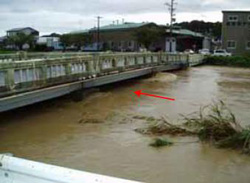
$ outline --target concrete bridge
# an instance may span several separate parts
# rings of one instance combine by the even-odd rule
[[[31,54],[23,53],[8,55],[0,55],[0,112],[9,110],[28,105],[65,95],[73,92],[120,81],[130,79],[157,72],[173,70],[201,64],[203,61],[203,55],[195,54],[190,55],[186,54],[149,53],[115,53],[111,54],[103,53],[90,54],[86,53],[64,53],[39,54],[33,53]]]

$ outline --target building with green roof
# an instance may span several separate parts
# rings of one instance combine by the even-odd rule
[[[172,40],[173,50],[171,51],[180,51],[180,52],[190,49],[194,51],[198,51],[200,49],[204,48],[204,45],[208,45],[211,43],[206,43],[207,40],[203,34],[186,29],[182,29],[181,27],[177,26],[175,27],[173,27],[172,34]],[[167,28],[166,31],[166,51],[169,51],[170,33],[170,28]],[[210,49],[209,46],[205,46],[205,48]]]
[[[157,40],[153,42],[150,46],[149,50],[154,51],[169,51],[168,48],[170,32],[166,26],[158,25],[154,23],[150,22],[134,23],[130,22],[126,22],[121,24],[112,24],[99,27],[100,49],[104,50],[121,51],[138,51],[144,47],[138,40],[136,36],[135,36],[138,29],[145,28],[163,29],[165,33]],[[186,49],[197,49],[197,50],[202,48],[202,42],[204,38],[202,34],[178,27],[175,27],[172,34],[173,38],[173,44],[175,48],[173,51],[183,51]],[[92,44],[85,47],[84,50],[86,51],[97,50],[98,30],[96,27],[88,30],[79,31],[71,32],[71,34],[86,34],[91,35],[92,39]]]

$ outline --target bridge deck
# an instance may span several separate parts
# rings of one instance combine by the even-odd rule
[[[65,95],[78,90],[99,86],[138,77],[156,72],[180,69],[189,65],[196,65],[201,63],[203,58],[201,55],[191,55],[179,54],[171,55],[159,53],[148,53],[144,54],[140,53],[134,53],[132,54],[119,54],[91,56],[90,55],[80,56],[76,56],[65,58],[30,60],[9,62],[0,64],[0,76],[3,76],[0,80],[0,112],[1,112],[28,105],[47,100]]]

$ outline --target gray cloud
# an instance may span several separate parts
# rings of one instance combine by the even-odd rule
[[[117,17],[130,17],[134,21],[138,21],[135,19],[143,19],[143,16],[149,18],[149,19],[160,23],[164,22],[167,15],[167,8],[163,5],[166,0],[125,0],[67,0],[0,0],[0,34],[4,34],[4,31],[10,28],[22,26],[33,26],[43,32],[65,32],[76,29],[93,27],[95,24],[95,16],[100,15],[104,16],[103,23],[110,23],[113,19],[117,19]],[[194,0],[190,1],[184,0],[178,0],[177,11],[178,15],[190,13],[199,15],[202,17],[206,17],[209,21],[209,16],[205,14],[211,12],[219,12],[223,9],[243,9],[250,6],[249,0],[239,0],[236,5],[235,0]],[[166,17],[159,17],[159,15],[163,15],[165,13]],[[144,16],[146,14],[153,16],[151,17]],[[184,20],[186,17],[180,18]],[[221,20],[219,16],[217,20]],[[210,20],[216,20],[214,18]]]

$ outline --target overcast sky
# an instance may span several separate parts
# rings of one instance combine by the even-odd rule
[[[161,24],[165,24],[169,22],[169,17],[167,8],[163,3],[171,0],[0,0],[0,36],[5,35],[5,31],[12,28],[23,27],[29,26],[39,30],[41,34],[45,34],[54,32],[63,33],[71,31],[87,29],[95,26],[97,22],[95,17],[99,15],[103,17],[100,24],[104,25],[112,23],[112,21],[117,20],[121,22],[123,18],[128,22],[141,22],[145,21],[154,22]],[[250,9],[250,0],[177,0],[178,2],[176,14],[177,22],[186,21],[190,21],[195,19],[207,21],[222,21],[222,15],[221,10],[236,9]]]

